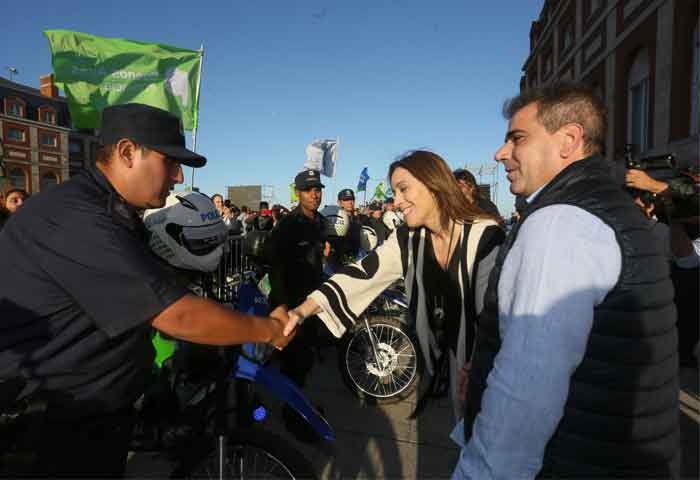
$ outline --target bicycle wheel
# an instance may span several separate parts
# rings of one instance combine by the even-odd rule
[[[230,431],[226,440],[226,446],[225,453],[221,461],[215,438],[209,440],[208,448],[200,450],[182,464],[180,468],[174,472],[173,477],[197,479],[218,479],[221,467],[223,479],[311,479],[316,478],[313,468],[303,455],[278,436],[266,431],[258,429],[238,429]]]
[[[339,351],[339,364],[345,381],[352,391],[360,398],[371,403],[391,403],[401,401],[413,392],[417,386],[420,376],[420,356],[414,340],[399,319],[385,316],[374,316],[369,318],[370,330],[376,341],[377,349],[376,356],[367,330],[363,322],[358,322],[357,326],[344,338]]]

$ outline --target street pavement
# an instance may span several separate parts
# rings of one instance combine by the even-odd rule
[[[287,433],[282,425],[281,404],[273,399],[264,396],[263,399],[271,414],[264,425],[290,442],[312,461],[321,478],[395,479],[441,479],[450,477],[458,456],[458,449],[448,436],[454,425],[451,406],[446,398],[431,401],[416,421],[408,418],[415,405],[415,394],[400,403],[379,406],[363,405],[342,382],[338,368],[335,348],[324,348],[321,361],[315,365],[305,391],[313,403],[321,406],[337,437],[334,444],[323,443],[311,445],[300,443]],[[700,420],[700,399],[698,387],[698,370],[686,368],[681,373],[682,390],[680,395],[683,478],[698,479],[698,443]],[[132,456],[128,466],[127,476],[133,478],[167,476],[170,466],[160,459],[142,454]]]

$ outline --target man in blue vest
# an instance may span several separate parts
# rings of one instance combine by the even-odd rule
[[[494,156],[505,168],[512,192],[528,200],[520,222],[514,227],[499,253],[486,294],[484,310],[479,319],[476,344],[467,379],[464,422],[453,437],[463,446],[454,477],[480,479],[498,478],[571,477],[677,478],[679,474],[678,371],[676,316],[668,263],[646,227],[644,217],[611,175],[611,165],[600,156],[605,136],[604,110],[598,99],[585,87],[562,84],[524,92],[505,104],[504,115],[510,121],[504,143]]]

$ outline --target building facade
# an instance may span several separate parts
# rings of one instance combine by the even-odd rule
[[[699,164],[700,136],[700,42],[698,38],[698,0],[546,0],[538,20],[532,22],[530,33],[530,53],[524,64],[520,90],[564,80],[582,81],[594,88],[606,106],[608,125],[605,154],[608,159],[623,159],[626,144],[631,144],[633,154],[638,157],[669,153],[675,154],[678,166],[683,168]]]
[[[52,185],[65,181],[69,175],[69,145],[70,121],[66,99],[58,96],[57,88],[53,84],[53,75],[42,76],[40,89],[31,88],[0,77],[0,135],[3,143],[2,158],[4,178],[0,178],[0,189],[21,188],[31,193],[36,193]]]

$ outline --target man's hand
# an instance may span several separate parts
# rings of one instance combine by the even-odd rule
[[[286,347],[289,342],[293,339],[296,332],[293,331],[293,327],[287,331],[290,323],[290,317],[288,313],[286,305],[280,305],[270,313],[270,318],[273,323],[274,334],[269,343],[279,350],[281,350]]]
[[[628,187],[634,188],[658,194],[664,192],[669,186],[664,182],[658,181],[649,176],[646,172],[636,169],[631,169],[626,171],[625,180],[625,185]]]
[[[463,405],[466,401],[468,386],[469,376],[469,372],[471,367],[471,363],[466,363],[457,373],[457,398],[461,401]]]
[[[324,258],[326,258],[327,259],[330,255],[331,251],[331,247],[330,243],[326,241],[324,245],[323,254]]]

